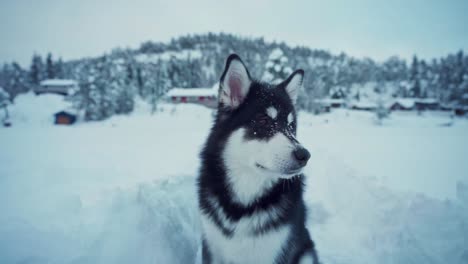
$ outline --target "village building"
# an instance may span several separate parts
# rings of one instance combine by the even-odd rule
[[[51,93],[65,95],[69,95],[73,93],[78,87],[78,83],[77,82],[73,80],[63,79],[48,79],[41,81],[39,86],[34,89],[35,94],[37,95],[47,93]]]
[[[440,106],[440,105],[437,99],[433,98],[419,98],[415,100],[415,106],[416,110],[420,111],[424,111],[431,110],[431,111],[435,110],[439,110]]]
[[[397,110],[402,111],[409,111],[414,110],[421,111],[434,110],[438,110],[440,109],[440,105],[437,99],[433,98],[396,98],[392,104],[390,105],[390,109],[393,111]]]
[[[316,99],[315,102],[316,103],[321,105],[325,107],[332,108],[340,108],[345,106],[345,100],[341,98],[324,98],[322,99]]]
[[[215,84],[212,88],[174,88],[168,91],[166,95],[167,100],[175,104],[182,103],[190,103],[203,105],[210,108],[216,108],[218,103],[217,98],[218,94],[219,84]]]
[[[71,125],[75,123],[77,119],[77,115],[75,114],[71,111],[62,110],[54,114],[54,124],[59,125]]]
[[[352,102],[351,101],[350,108],[354,110],[373,111],[377,108],[377,103],[373,101],[369,100],[364,100],[360,99],[362,100],[356,100]]]
[[[392,101],[394,102],[390,104],[390,110],[395,111],[410,111],[415,109],[415,100],[411,98],[397,98]]]

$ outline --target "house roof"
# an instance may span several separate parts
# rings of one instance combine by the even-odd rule
[[[54,115],[54,116],[63,115],[76,117],[76,114],[73,113],[69,111],[63,110],[62,111],[56,112]]]
[[[218,86],[217,84],[210,88],[172,88],[172,89],[168,91],[167,96],[170,97],[179,97],[183,96],[188,97],[209,96],[213,96],[216,97],[218,94]]]
[[[319,103],[326,104],[342,104],[346,101],[343,99],[336,99],[328,98],[325,98],[321,99],[316,99],[315,101]]]
[[[375,108],[377,107],[377,103],[369,100],[360,100],[358,101],[353,101],[351,104],[352,107],[361,108]]]
[[[425,104],[437,104],[438,102],[438,100],[434,98],[395,98],[394,101],[394,103],[398,103],[402,106],[406,108],[410,108],[414,107],[416,103]]]
[[[418,98],[414,101],[417,103],[430,104],[434,104],[438,103],[438,100],[434,98]]]
[[[41,87],[42,86],[72,86],[77,85],[77,82],[73,80],[67,79],[47,79],[40,82]]]
[[[398,98],[394,100],[394,104],[397,103],[404,107],[405,108],[410,108],[414,107],[415,103],[415,99],[411,98]]]

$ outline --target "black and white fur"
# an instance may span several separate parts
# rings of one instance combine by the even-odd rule
[[[298,70],[277,86],[253,80],[239,56],[233,54],[228,57],[220,82],[218,111],[215,122],[201,155],[202,164],[198,182],[199,202],[203,234],[202,257],[205,264],[210,263],[275,264],[319,263],[313,242],[305,226],[306,210],[303,199],[303,177],[302,170],[311,155],[296,139],[296,112],[294,107],[298,92],[302,85],[304,71]]]

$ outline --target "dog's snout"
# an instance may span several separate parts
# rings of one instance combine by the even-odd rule
[[[310,157],[311,156],[308,150],[302,147],[299,147],[293,151],[293,155],[300,165],[301,164],[302,166],[306,165],[306,164]]]

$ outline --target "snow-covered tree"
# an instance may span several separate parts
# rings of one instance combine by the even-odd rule
[[[33,86],[37,86],[41,83],[39,82],[44,79],[44,65],[42,61],[42,59],[40,55],[34,54],[32,58],[29,74],[29,81]]]
[[[4,64],[1,72],[0,85],[9,95],[12,101],[14,100],[17,95],[28,91],[30,87],[30,84],[28,80],[28,76],[26,71],[22,69],[18,63],[14,62],[10,64]]]
[[[167,92],[171,85],[168,70],[165,63],[160,59],[155,63],[150,63],[144,66],[141,75],[141,79],[145,81],[142,82],[142,89],[143,93],[142,96],[150,103],[151,107],[151,112],[153,115],[156,111],[158,103],[161,99],[163,95]]]
[[[48,53],[46,60],[46,75],[47,79],[51,79],[55,78],[55,72],[53,60],[52,55],[51,53]]]
[[[63,62],[62,58],[58,58],[60,59],[53,65],[54,67],[54,72],[55,78],[61,79],[65,78],[65,76]]]
[[[313,49],[306,47],[290,47],[283,43],[268,43],[262,38],[244,38],[224,33],[217,34],[209,33],[202,35],[191,35],[175,38],[167,43],[146,42],[138,49],[113,49],[103,67],[97,65],[103,61],[102,57],[81,59],[70,61],[53,60],[51,53],[45,60],[38,55],[33,56],[30,66],[26,72],[16,64],[9,63],[0,70],[0,84],[13,100],[16,95],[38,85],[41,80],[53,77],[80,80],[80,89],[84,90],[84,94],[97,89],[102,98],[93,101],[99,102],[100,110],[108,109],[104,112],[111,115],[121,112],[124,104],[115,100],[131,102],[131,90],[137,91],[144,100],[157,102],[159,95],[157,82],[164,82],[163,90],[169,87],[208,87],[217,81],[223,68],[227,54],[236,52],[244,59],[253,77],[261,77],[266,81],[278,82],[288,77],[292,69],[301,68],[306,72],[304,88],[298,99],[299,107],[311,111],[315,109],[313,105],[314,99],[330,96],[339,89],[345,94],[344,98],[358,98],[362,96],[361,88],[367,84],[384,82],[394,88],[389,93],[396,97],[422,97],[437,98],[443,103],[459,103],[466,93],[467,82],[465,76],[468,72],[468,56],[462,51],[450,54],[442,58],[426,61],[416,57],[408,62],[397,57],[392,57],[380,63],[368,58],[358,59],[344,53],[335,55],[327,51]],[[128,82],[127,66],[131,65],[132,81]],[[160,57],[162,62],[139,59]],[[92,82],[86,81],[90,74],[96,79]],[[161,73],[162,77],[157,77],[159,68],[164,69]],[[83,100],[89,103],[87,109],[95,104],[88,100]],[[94,73],[89,74],[90,68],[94,68]],[[134,86],[126,90],[121,87]],[[123,68],[113,64],[123,64]],[[192,56],[200,52],[201,56]],[[190,58],[183,54],[191,54]],[[168,53],[175,54],[168,57]]]
[[[283,51],[279,48],[275,48],[270,54],[267,61],[265,65],[266,70],[262,78],[262,80],[269,82],[278,83],[282,81],[288,77],[292,73],[292,69],[288,65],[288,58],[285,56]]]
[[[375,113],[378,125],[382,125],[384,119],[388,118],[389,114],[390,113],[388,108],[387,107],[387,98],[385,94],[386,91],[384,86],[383,83],[379,83],[374,89],[377,95],[375,101],[376,108],[375,109]]]
[[[5,124],[8,122],[9,117],[9,113],[7,107],[10,103],[10,99],[9,95],[6,91],[5,92],[1,86],[0,88],[0,109],[3,109],[4,111],[4,116],[2,119],[2,123]]]
[[[116,74],[115,81],[117,86],[115,87],[117,95],[116,98],[116,108],[115,110],[116,114],[126,114],[131,112],[134,108],[134,97],[136,93],[136,88],[132,66],[128,63],[126,67],[126,71],[124,72],[121,67],[116,68],[115,76]]]

